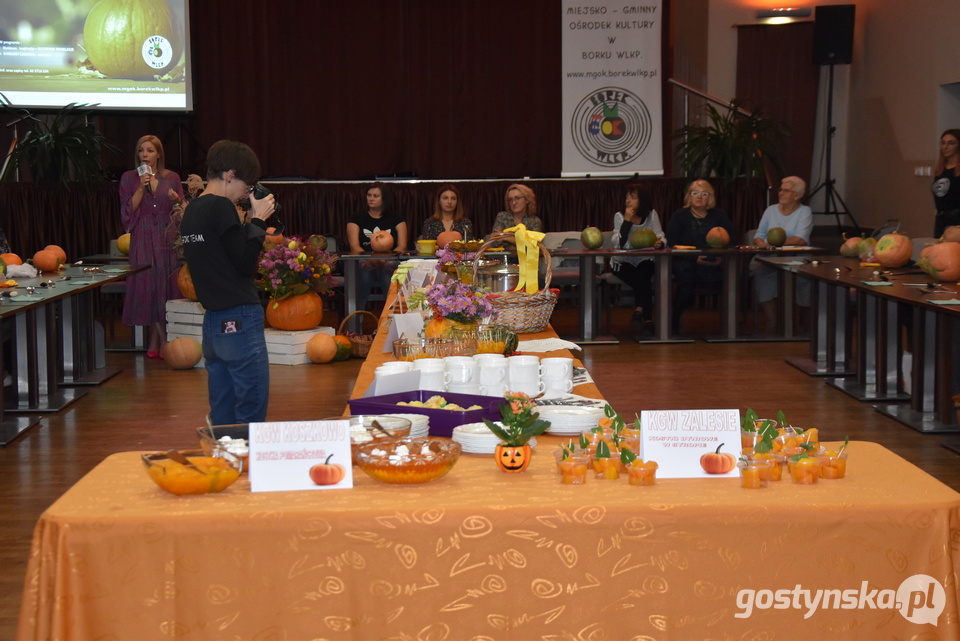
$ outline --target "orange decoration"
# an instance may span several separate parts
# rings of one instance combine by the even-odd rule
[[[338,334],[333,337],[337,348],[334,360],[337,361],[343,361],[348,359],[352,355],[353,345],[349,338],[343,335]]]
[[[199,362],[202,357],[202,348],[200,342],[191,337],[179,337],[168,342],[163,349],[163,356],[166,363],[174,369],[189,369],[195,366]]]
[[[322,333],[318,333],[309,340],[306,345],[306,353],[308,357],[312,362],[321,364],[331,362],[336,358],[338,350],[337,342],[329,335]]]
[[[276,233],[276,227],[268,227],[266,231],[265,241],[270,243],[274,245],[278,245],[284,242],[284,237],[282,233]]]
[[[943,242],[929,246],[923,250],[918,262],[919,267],[932,276],[942,281],[960,281],[960,243],[954,242]]]
[[[333,485],[341,481],[345,476],[345,470],[343,466],[338,464],[331,464],[330,461],[334,454],[327,457],[324,463],[315,465],[310,468],[309,473],[311,480],[317,485]]]
[[[194,285],[189,270],[188,265],[184,264],[179,271],[178,276],[178,287],[181,294],[185,299],[194,301],[198,300]]]
[[[59,256],[61,264],[67,263],[67,257],[66,253],[60,246],[56,245],[49,245],[44,248],[44,250],[53,252]]]
[[[730,237],[729,234],[725,228],[717,226],[708,231],[706,238],[707,244],[713,248],[720,248],[729,245],[730,241]]]
[[[59,270],[63,262],[57,253],[47,250],[40,250],[34,255],[33,260],[34,267],[43,272],[54,272]]]
[[[913,252],[913,245],[911,239],[907,236],[900,233],[894,232],[885,235],[879,240],[875,249],[875,259],[882,267],[894,268],[903,266],[911,259]]]
[[[495,451],[496,461],[499,468],[505,472],[522,472],[527,468],[530,462],[531,450],[530,446],[526,444],[522,446],[510,446],[498,444]]]
[[[387,231],[381,230],[374,233],[371,237],[371,249],[376,252],[387,252],[393,249],[395,241],[391,233]]]
[[[700,463],[703,470],[709,474],[725,474],[733,470],[736,466],[736,459],[731,453],[721,453],[720,450],[724,444],[720,444],[715,452],[709,452],[701,456]]]
[[[845,257],[858,257],[859,253],[858,247],[862,238],[856,237],[846,238],[845,233],[844,235],[845,240],[840,248],[840,254]]]
[[[955,226],[950,226],[945,229],[941,237],[941,242],[960,242],[960,226],[954,225]]]
[[[5,265],[19,265],[24,264],[22,260],[17,254],[11,253],[0,254],[0,259],[2,259]]]
[[[444,249],[449,243],[454,241],[463,240],[461,232],[456,231],[444,231],[437,236],[437,246]]]
[[[295,331],[311,329],[318,326],[322,319],[323,312],[322,299],[315,293],[310,292],[293,296],[280,300],[269,300],[266,307],[266,319],[270,327],[282,330]]]

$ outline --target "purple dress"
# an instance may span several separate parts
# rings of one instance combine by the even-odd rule
[[[144,193],[137,211],[131,209],[132,198],[140,183],[137,170],[124,172],[121,178],[119,191],[122,227],[131,234],[129,258],[130,266],[148,266],[148,269],[129,276],[126,280],[126,291],[122,316],[122,323],[129,326],[150,326],[156,323],[165,324],[165,304],[167,300],[182,298],[177,283],[179,260],[169,231],[173,212],[173,204],[168,196],[168,189],[172,189],[182,198],[183,194],[181,181],[176,174],[168,170],[166,176],[158,176],[158,188],[151,193]]]

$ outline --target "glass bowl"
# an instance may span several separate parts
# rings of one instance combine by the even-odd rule
[[[243,463],[240,458],[218,447],[210,456],[202,450],[174,450],[145,454],[141,457],[147,469],[148,475],[159,487],[175,495],[207,494],[221,492],[235,482],[242,471]],[[188,464],[174,460],[178,453]]]
[[[402,339],[394,341],[394,357],[398,360],[411,361],[423,358],[442,358],[453,355],[455,350],[455,342],[453,338],[422,338],[411,340]]]
[[[243,472],[247,473],[249,469],[249,424],[234,424],[233,425],[211,426],[205,426],[197,429],[200,445],[206,456],[214,456],[214,451],[219,448],[223,449],[239,458],[243,463]]]
[[[397,416],[381,415],[350,415],[348,416],[332,417],[321,420],[341,420],[345,419],[349,421],[352,461],[355,466],[358,462],[357,457],[357,450],[359,446],[372,443],[380,443],[409,436],[412,424],[409,419]],[[373,426],[374,419],[389,435],[384,433]]]
[[[461,454],[461,445],[456,442],[440,441],[422,438],[415,439],[405,438],[399,440],[364,444],[358,447],[356,455],[358,465],[366,474],[379,481],[395,484],[412,484],[428,482],[441,478],[449,472],[459,459]]]
[[[477,354],[492,353],[508,355],[515,351],[518,343],[518,339],[516,334],[511,328],[501,325],[482,325],[477,332]]]

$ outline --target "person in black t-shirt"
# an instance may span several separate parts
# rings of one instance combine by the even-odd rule
[[[347,224],[347,237],[350,250],[356,252],[371,252],[371,236],[378,231],[387,231],[393,236],[394,242],[393,252],[405,252],[408,239],[408,231],[405,219],[393,209],[391,194],[381,182],[375,182],[368,187],[366,193],[367,209],[353,215]],[[392,275],[400,262],[396,260],[377,259],[360,261],[360,282],[358,286],[357,310],[364,310],[373,286],[378,285],[385,297],[388,292]]]
[[[934,229],[934,237],[940,238],[947,226],[960,225],[960,176],[957,172],[957,167],[960,160],[960,129],[948,129],[942,133],[940,140],[940,152],[935,171],[934,181],[931,187],[937,211]]]
[[[269,386],[269,364],[264,333],[264,313],[254,281],[267,227],[266,222],[276,210],[272,193],[257,201],[251,193],[260,176],[260,164],[254,152],[244,143],[222,140],[211,146],[208,155],[207,187],[187,205],[180,228],[182,247],[199,300],[205,309],[203,324],[203,354],[208,375],[209,424],[218,425],[264,421],[267,413]],[[237,213],[236,202],[248,198],[250,202],[250,222],[243,223]]]

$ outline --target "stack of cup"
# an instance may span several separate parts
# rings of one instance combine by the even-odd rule
[[[448,377],[447,391],[451,392],[478,395],[480,391],[480,384],[478,374],[478,363],[470,356],[449,356],[443,359],[445,363]]]
[[[414,363],[407,361],[388,361],[379,366],[375,370],[375,377],[380,378],[384,376],[404,372],[411,371]]]
[[[573,386],[573,359],[568,357],[551,357],[541,359],[540,363],[542,372],[541,377],[544,389],[544,396],[553,397],[561,396],[570,392]]]
[[[440,391],[447,391],[449,379],[446,369],[446,364],[442,358],[423,358],[414,361],[413,366],[414,370],[420,371],[420,388],[425,390]]]
[[[507,374],[507,363],[505,355],[492,353],[484,353],[473,356],[478,366],[478,380],[480,387],[480,394],[490,396],[502,396],[508,391]]]
[[[539,396],[544,390],[544,385],[541,379],[541,368],[540,357],[533,355],[515,355],[507,358],[508,368],[508,390],[514,392],[522,392],[533,398]]]

